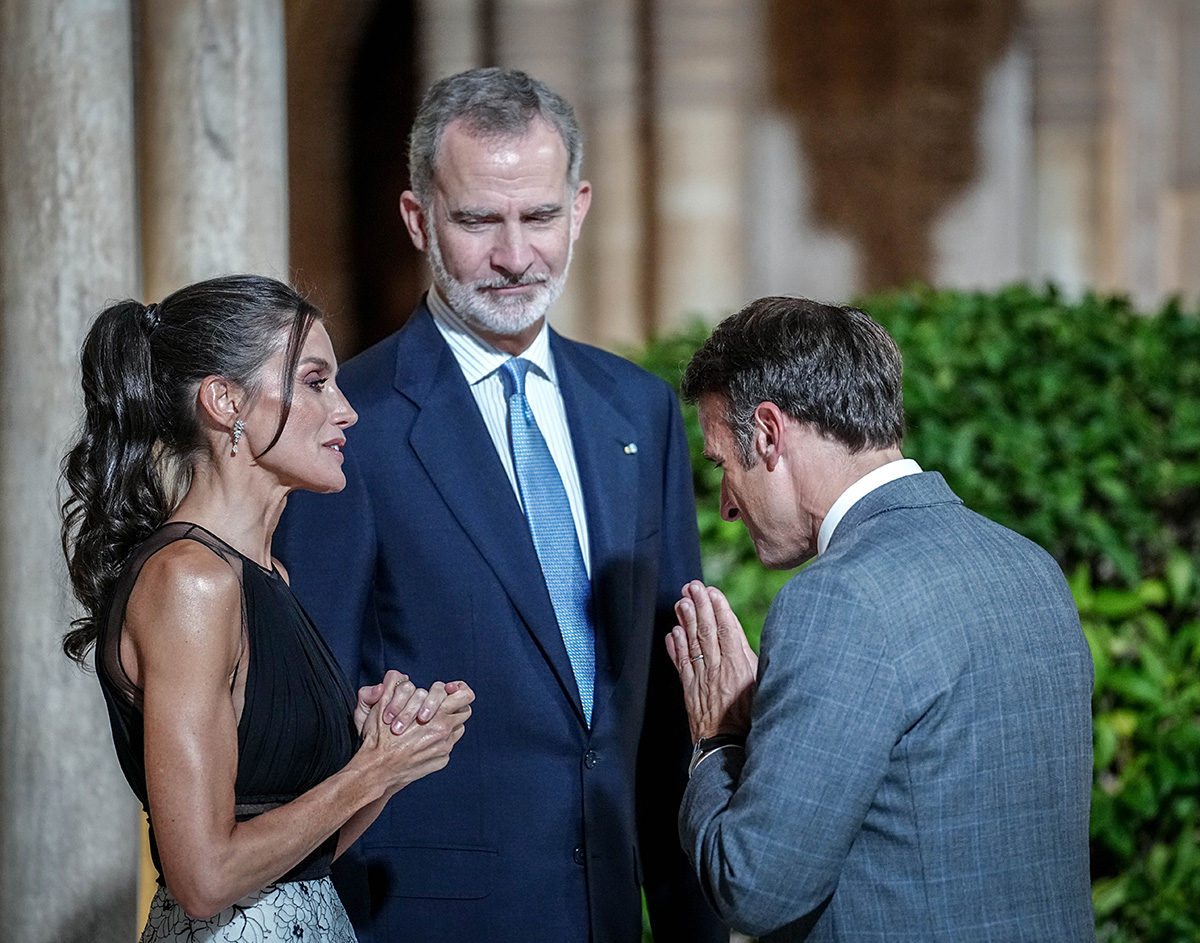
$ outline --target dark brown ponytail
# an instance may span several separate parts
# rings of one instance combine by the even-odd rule
[[[320,312],[288,286],[269,278],[234,274],[181,288],[158,304],[145,306],[133,300],[120,301],[101,312],[86,337],[81,356],[85,416],[78,440],[63,459],[62,474],[70,493],[62,507],[62,540],[73,590],[86,612],[63,638],[64,653],[82,663],[97,636],[108,598],[127,556],[168,518],[181,494],[169,477],[172,467],[187,475],[202,446],[195,394],[205,376],[220,375],[244,388],[252,398],[259,392],[262,367],[277,351],[286,351],[280,391],[282,407],[277,432],[268,449],[278,440],[290,408],[297,364],[305,336]]]

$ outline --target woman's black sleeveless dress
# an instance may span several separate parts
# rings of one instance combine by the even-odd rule
[[[152,555],[172,542],[189,539],[203,545],[228,564],[241,583],[243,633],[249,654],[243,711],[238,726],[238,767],[235,788],[237,820],[243,821],[294,799],[346,765],[359,739],[353,724],[355,693],[319,634],[277,570],[267,571],[198,525],[182,522],[164,525],[134,553],[119,577],[96,647],[97,673],[106,701],[118,757],[127,780],[149,816],[145,775],[142,694],[121,668],[119,654],[126,604],[143,566]],[[353,943],[354,935],[328,874],[338,839],[334,834],[280,880],[205,921],[189,918],[165,887],[151,819],[149,848],[159,873],[159,888],[152,905],[141,943],[164,941],[271,941],[321,941]]]

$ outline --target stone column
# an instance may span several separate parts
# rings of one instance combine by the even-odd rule
[[[646,244],[653,229],[649,203],[653,178],[647,163],[655,152],[645,123],[653,89],[645,87],[649,63],[639,60],[648,37],[640,36],[643,0],[594,0],[585,7],[579,46],[585,53],[586,74],[576,103],[587,136],[584,173],[593,185],[593,200],[577,255],[575,280],[580,288],[580,338],[611,348],[628,348],[644,342],[655,313],[652,287],[657,276]]]
[[[1034,118],[1036,198],[1034,250],[1034,273],[1036,281],[1051,280],[1074,297],[1099,283],[1101,241],[1099,237],[1097,197],[1100,192],[1099,134],[1102,105],[1100,84],[1101,34],[1100,0],[1033,0],[1027,6],[1034,60]]]
[[[1172,155],[1172,186],[1164,201],[1164,287],[1167,292],[1181,294],[1188,305],[1195,305],[1200,294],[1200,123],[1197,119],[1200,114],[1200,5],[1188,0],[1176,1],[1177,72],[1173,78]]]
[[[421,64],[421,91],[440,78],[482,65],[483,54],[479,15],[479,0],[418,0],[418,27],[421,33],[419,45],[422,51]]]
[[[0,0],[0,387],[0,433],[8,446],[0,453],[0,856],[0,936],[14,943],[129,943],[136,938],[138,809],[116,763],[104,706],[95,679],[75,669],[61,652],[60,637],[77,611],[69,600],[58,536],[58,464],[78,420],[78,352],[88,323],[106,300],[139,295],[134,181],[131,17],[129,0]]]
[[[1104,243],[1100,274],[1103,289],[1128,292],[1138,307],[1155,308],[1162,299],[1164,246],[1161,208],[1172,181],[1171,143],[1175,116],[1170,97],[1178,67],[1177,57],[1179,42],[1175,0],[1106,0],[1104,9],[1108,108],[1104,121],[1102,214]]]
[[[285,279],[289,278],[284,24],[282,0],[174,0],[142,4],[140,151],[143,172],[142,217],[146,298],[156,300],[183,284],[221,273],[251,271]]]
[[[755,23],[741,0],[659,0],[657,30],[660,162],[658,168],[659,258],[661,263],[656,322],[668,328],[698,314],[714,321],[735,310],[746,298],[744,188],[746,157],[748,63],[755,63],[756,55],[747,28]]]

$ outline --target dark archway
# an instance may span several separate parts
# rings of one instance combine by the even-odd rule
[[[408,238],[399,211],[399,197],[408,185],[406,142],[422,89],[417,68],[417,20],[414,0],[381,0],[368,21],[354,63],[350,86],[350,192],[351,254],[359,345],[366,346],[396,330],[408,318],[427,282],[425,263]]]
[[[405,138],[412,120],[417,89],[415,0],[291,0],[285,5],[288,53],[288,99],[291,279],[327,312],[327,325],[340,358],[345,359],[402,323],[424,287],[423,263],[404,234],[398,209],[399,195],[406,185]]]

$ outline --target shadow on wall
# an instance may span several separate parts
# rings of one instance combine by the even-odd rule
[[[975,178],[979,164],[976,131],[984,83],[1010,43],[1018,14],[1018,0],[839,0],[768,0],[769,90],[772,104],[794,119],[805,152],[816,221],[857,241],[863,260],[864,291],[901,285],[931,276],[933,228],[940,214]]]
[[[56,943],[128,943],[137,939],[141,929],[140,923],[135,926],[137,911],[136,890],[131,883],[124,886],[97,886],[79,896],[82,903],[76,911],[60,919],[58,927],[53,929],[47,928],[39,938]]]

